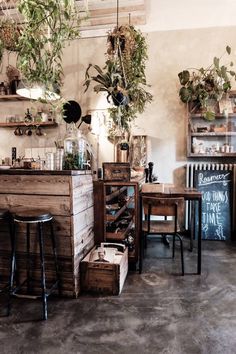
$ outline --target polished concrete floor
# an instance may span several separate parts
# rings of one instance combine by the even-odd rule
[[[203,242],[203,271],[201,276],[193,274],[196,270],[196,253],[185,252],[186,274],[183,278],[180,274],[180,260],[177,256],[176,261],[162,258],[168,255],[169,250],[162,244],[149,240],[143,275],[130,271],[121,295],[108,297],[83,295],[78,299],[55,299],[49,300],[49,317],[47,321],[40,321],[40,304],[34,301],[15,299],[13,305],[13,314],[9,317],[0,316],[0,354],[22,353],[40,353],[57,354],[64,353],[99,354],[121,353],[126,354],[158,353],[167,354],[231,354],[236,353],[236,245],[213,241]],[[2,312],[4,301],[3,296],[0,301]]]

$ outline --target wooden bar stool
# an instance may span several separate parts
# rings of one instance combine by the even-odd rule
[[[47,318],[47,298],[56,287],[60,294],[60,281],[57,257],[56,247],[52,221],[54,217],[49,212],[41,210],[22,210],[18,211],[13,211],[13,223],[14,227],[12,247],[11,269],[10,278],[9,303],[9,314],[10,312],[12,294],[18,297],[35,298],[41,297],[43,308],[43,313],[42,317],[45,321]],[[36,223],[40,257],[41,279],[41,295],[39,296],[31,295],[31,284],[33,280],[31,276],[32,269],[31,268],[30,236],[30,225],[35,224]],[[16,257],[16,249],[19,224],[26,224],[26,251],[27,271],[26,278],[19,286],[14,286]],[[52,285],[48,290],[46,286],[45,263],[44,242],[43,223],[49,223],[50,229],[50,235],[52,246],[56,278],[55,282]],[[22,287],[25,283],[27,287],[27,295],[18,294]]]

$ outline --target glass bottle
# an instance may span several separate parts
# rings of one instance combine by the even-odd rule
[[[78,144],[77,133],[76,128],[74,123],[71,123],[68,128],[67,133],[64,140],[64,153],[63,168],[64,170],[68,170],[79,169],[78,148]]]
[[[1,82],[0,85],[0,95],[6,95],[6,91],[5,87],[4,82]]]

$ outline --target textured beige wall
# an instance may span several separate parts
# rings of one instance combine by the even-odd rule
[[[136,120],[133,130],[134,134],[147,134],[148,138],[149,154],[148,159],[155,163],[155,172],[158,176],[160,181],[182,183],[184,179],[184,171],[183,167],[186,162],[186,125],[185,108],[180,102],[178,96],[179,85],[177,76],[178,72],[186,68],[206,66],[210,64],[214,56],[220,56],[224,51],[225,45],[230,45],[234,53],[234,60],[236,64],[236,27],[226,27],[225,12],[219,17],[221,6],[215,8],[219,21],[219,27],[209,27],[213,22],[209,16],[211,0],[195,2],[203,9],[205,4],[207,10],[202,12],[202,18],[194,15],[194,8],[190,7],[189,3],[193,4],[193,0],[183,1],[185,5],[186,15],[181,17],[183,26],[181,30],[181,22],[178,15],[184,8],[178,2],[179,10],[175,1],[164,2],[160,0],[156,1],[148,1],[149,6],[148,13],[148,25],[142,28],[148,31],[147,38],[149,45],[149,60],[147,64],[147,80],[151,86],[150,90],[154,97],[153,102],[148,106],[146,111]],[[77,100],[81,106],[83,114],[95,109],[105,109],[107,105],[105,96],[95,94],[90,87],[88,92],[84,93],[83,85],[85,70],[89,63],[95,63],[102,66],[105,62],[106,42],[106,37],[82,39],[75,41],[65,49],[64,56],[65,83],[63,91],[64,98]],[[47,130],[47,136],[41,138],[15,137],[12,130],[0,128],[0,156],[9,156],[12,146],[17,146],[19,155],[24,153],[24,147],[53,146],[55,140],[59,135],[63,136],[65,128],[64,124],[60,128]],[[3,121],[5,115],[11,113],[23,113],[28,106],[28,103],[4,103],[0,102],[0,121]],[[104,161],[112,161],[114,153],[112,145],[101,135],[99,140],[100,164]],[[96,151],[97,146],[95,136],[89,135]],[[191,23],[196,24],[198,20],[199,25],[190,29]],[[229,24],[232,24],[232,20],[229,16]],[[207,28],[200,28],[202,23]],[[149,24],[153,24],[151,32]],[[210,18],[207,26],[207,16]],[[214,23],[217,22],[214,14]]]
[[[183,30],[150,32],[147,35],[149,46],[149,60],[147,64],[147,79],[151,86],[150,90],[153,94],[154,98],[152,103],[148,106],[146,111],[136,120],[133,130],[133,134],[147,134],[149,142],[149,161],[153,161],[155,165],[155,171],[161,181],[182,183],[184,180],[184,171],[183,167],[186,162],[186,117],[184,105],[179,101],[178,94],[179,85],[177,73],[186,68],[207,66],[211,63],[214,56],[219,56],[224,52],[226,45],[230,45],[234,53],[233,56],[236,64],[236,27],[225,27],[223,28],[214,28]],[[84,69],[89,62],[101,64],[105,61],[103,55],[105,51],[105,39],[101,38],[97,39],[85,39],[81,40],[79,48],[79,58],[81,73],[78,77],[82,84]],[[81,105],[87,109],[106,106],[106,100],[101,101],[101,95],[94,94],[91,89],[85,94],[81,92],[80,99]],[[112,154],[108,154],[107,145],[100,141],[100,151],[103,159],[108,161]],[[226,62],[229,61],[225,56]]]

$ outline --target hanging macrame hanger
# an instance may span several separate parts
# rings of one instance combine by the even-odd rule
[[[118,31],[119,21],[119,0],[117,0],[117,19],[116,23],[117,29]]]

